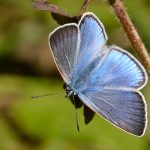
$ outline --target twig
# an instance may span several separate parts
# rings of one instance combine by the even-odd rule
[[[62,24],[74,22],[78,22],[78,20],[76,16],[74,17],[75,16],[71,16],[68,14],[63,10],[59,8],[55,5],[47,2],[48,1],[42,0],[35,0],[37,1],[33,1],[32,4],[33,7],[38,10],[46,11],[50,12],[54,20],[56,20],[58,24],[62,25]]]
[[[78,15],[74,16],[71,16],[68,14],[63,10],[59,8],[55,5],[47,2],[48,1],[42,0],[36,0],[32,2],[32,5],[35,9],[45,11],[51,12],[52,16],[60,25],[63,24],[72,22],[76,22],[77,23],[84,12],[86,12],[87,9],[89,5],[92,0],[85,0]]]
[[[48,11],[52,13],[56,13],[63,16],[72,17],[69,15],[63,10],[59,8],[55,5],[47,2],[48,1],[41,0],[37,0],[32,2],[32,6],[38,10],[47,11]]]
[[[84,2],[79,14],[79,16],[83,16],[81,15],[86,12],[92,0],[85,0],[85,2]]]
[[[150,76],[150,57],[142,41],[133,24],[122,1],[123,0],[108,0],[109,4],[111,5],[117,16],[127,35],[130,41],[139,57],[141,61],[141,62],[144,66],[149,76]]]

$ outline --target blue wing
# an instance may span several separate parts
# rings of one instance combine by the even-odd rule
[[[53,55],[55,61],[59,71],[63,78],[66,83],[69,84],[70,80],[71,73],[74,63],[76,57],[76,53],[79,45],[79,32],[78,27],[76,24],[72,23],[73,24],[67,24],[63,26],[61,26],[56,29],[50,34],[49,39],[49,45]]]
[[[102,60],[99,60],[98,57],[91,62],[89,66],[80,73],[73,87],[75,91],[84,103],[94,111],[112,123],[120,128],[138,136],[142,135],[145,129],[146,123],[146,105],[144,101],[144,97],[142,95],[138,90],[142,88],[146,84],[147,80],[147,76],[145,71],[141,64],[130,54],[124,50],[123,50],[115,46],[107,48]]]
[[[135,58],[130,54],[126,51],[116,46],[112,46],[108,48],[108,53],[104,60],[99,66],[95,67],[95,69],[92,73],[91,71],[89,78],[90,80],[88,81],[91,86],[96,86],[116,88],[132,88],[141,89],[146,83],[147,79],[147,75],[144,69],[140,63],[138,62],[136,58]]]
[[[100,21],[94,14],[90,13],[85,13],[82,17],[80,21],[78,27],[79,25],[80,35],[80,48],[79,48],[76,56],[77,56],[72,78],[75,79],[76,75],[84,70],[90,63],[93,59],[94,58],[103,54],[101,53],[104,53],[104,48],[103,48],[105,45],[107,40],[107,36],[105,32],[104,26],[103,25]]]
[[[144,133],[147,124],[146,105],[144,101],[144,98],[141,93],[133,90],[121,90],[109,89],[105,89],[94,91],[90,91],[90,89],[87,89],[78,95],[82,100],[85,104],[98,114],[105,118],[107,120],[115,125],[120,128],[130,133],[138,136],[142,136]]]
[[[74,85],[72,85],[77,87],[80,92],[81,89],[81,91],[88,86],[90,88],[96,87],[97,89],[106,87],[113,88],[121,88],[119,89],[126,88],[140,89],[146,84],[147,80],[147,75],[144,69],[140,63],[130,54],[124,50],[116,46],[112,46],[110,47],[105,49],[106,53],[105,53],[102,58],[98,57],[91,62],[89,66],[85,69],[76,77],[76,81]]]

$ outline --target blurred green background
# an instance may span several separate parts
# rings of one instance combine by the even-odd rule
[[[121,150],[150,150],[150,127],[149,123],[144,137],[140,138],[135,137],[124,132],[113,126],[100,117],[96,116],[92,122],[88,125],[84,125],[82,110],[78,110],[78,115],[81,132],[79,134],[76,129],[75,113],[72,104],[64,98],[65,94],[45,97],[37,99],[30,99],[31,96],[54,92],[56,91],[63,92],[62,86],[63,82],[56,68],[49,50],[48,43],[48,35],[58,25],[47,12],[38,11],[32,8],[31,1],[25,0],[0,0],[0,150],[26,150],[30,149],[41,150]],[[88,10],[93,12],[98,16],[105,26],[109,39],[108,43],[110,44],[114,43],[127,50],[137,57],[124,32],[111,9],[105,0],[93,0]],[[126,0],[125,4],[132,19],[148,50],[150,50],[150,0]],[[67,0],[52,0],[50,1],[69,13],[69,14],[74,15],[78,13],[83,2],[83,0],[77,0],[73,1]],[[146,98],[146,99],[149,108],[150,104],[150,85],[149,83],[142,91]]]

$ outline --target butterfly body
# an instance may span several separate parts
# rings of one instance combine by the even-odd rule
[[[134,135],[141,136],[144,134],[146,128],[147,122],[147,109],[144,97],[139,90],[145,86],[147,82],[147,75],[143,67],[136,58],[126,51],[119,47],[114,45],[110,46],[106,46],[107,39],[108,39],[103,25],[97,17],[92,13],[85,13],[82,17],[78,24],[73,23],[64,25],[56,29],[50,34],[49,39],[49,45],[51,50],[58,69],[62,77],[66,84],[66,88],[65,86],[67,97],[73,98],[73,96],[82,101],[80,107],[84,104],[86,113],[91,111],[87,111],[87,107],[110,122],[114,125]],[[91,116],[93,117],[93,113]]]

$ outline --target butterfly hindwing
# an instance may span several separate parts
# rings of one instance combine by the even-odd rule
[[[146,120],[146,105],[144,101],[144,99],[141,93],[137,91],[131,90],[122,90],[108,89],[104,89],[100,91],[99,92],[96,88],[96,92],[92,91],[90,92],[89,90],[82,92],[84,93],[79,94],[79,96],[88,107],[89,107],[98,114],[105,118],[107,120],[115,125],[120,128],[126,131],[135,135],[139,136],[143,135],[147,123]]]
[[[102,62],[99,66],[97,62],[97,66],[93,70],[88,77],[88,81],[90,86],[96,86],[103,87],[108,86],[106,87],[123,88],[131,88],[140,89],[145,85],[147,80],[147,76],[145,71],[141,64],[130,54],[124,50],[116,46],[110,46],[112,47],[108,47],[108,53],[103,62]],[[95,62],[95,60],[92,61]]]

